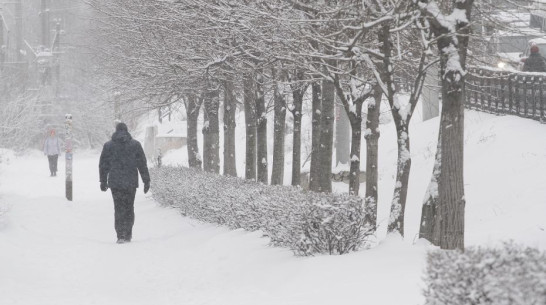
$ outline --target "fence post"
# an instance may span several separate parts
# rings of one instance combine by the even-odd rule
[[[493,88],[493,82],[494,84],[493,77],[493,73],[492,71],[488,71],[486,75],[487,76],[486,81],[487,88],[486,92],[488,93],[487,100],[487,110],[490,114],[492,112],[491,107],[492,109],[492,102],[494,89]]]
[[[485,82],[484,77],[484,73],[483,69],[480,69],[479,72],[480,79],[479,84],[480,90],[480,96],[479,109],[483,111],[484,109],[484,103],[485,97],[484,90]]]
[[[536,106],[539,99],[538,96],[538,86],[539,76],[533,76],[532,89],[532,95],[531,114],[531,118],[536,119],[537,115],[537,106]]]
[[[532,101],[532,94],[529,94],[530,81],[532,80],[532,76],[525,76],[524,79],[524,87],[523,85],[524,91],[523,90],[524,95],[523,97],[524,105],[523,103],[524,108],[524,112],[523,117],[528,117],[528,108],[530,98]]]
[[[544,97],[543,93],[544,81],[544,77],[541,76],[540,78],[539,89],[539,96],[538,101],[540,104],[540,117],[539,121],[542,123],[544,123]]]
[[[522,76],[520,75],[516,75],[516,87],[515,89],[516,97],[514,101],[514,111],[511,112],[514,113],[517,115],[519,115],[519,110],[521,98],[521,91],[520,93],[522,82]]]
[[[505,72],[501,72],[498,77],[497,84],[497,96],[495,109],[495,113],[498,115],[500,114],[500,110],[504,103],[504,82]]]
[[[512,110],[512,106],[514,103],[514,76],[513,74],[509,76],[508,77],[508,109],[505,109],[506,113],[510,113]]]
[[[73,197],[73,193],[72,186],[73,188],[72,166],[73,156],[72,133],[72,114],[65,114],[65,133],[66,137],[65,142],[65,157],[66,175],[65,194],[68,201],[72,201]]]
[[[500,102],[500,109],[497,104],[497,113],[499,114],[503,114],[505,110],[506,101],[509,94],[507,83],[508,83],[509,75],[505,73],[501,73],[500,86],[499,96]]]
[[[479,89],[478,84],[478,70],[476,69],[474,69],[474,79],[472,83],[472,87],[474,88],[474,93],[473,91],[474,99],[473,104],[475,108],[473,109],[478,109],[479,97],[478,93]]]
[[[471,104],[472,84],[472,80],[473,76],[472,69],[471,67],[469,70],[468,68],[468,73],[465,79],[466,83],[465,90],[465,100],[466,108],[472,109],[471,108]]]

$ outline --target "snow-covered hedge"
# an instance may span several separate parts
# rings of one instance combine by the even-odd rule
[[[300,255],[311,255],[315,253],[343,254],[361,247],[368,236],[374,234],[374,229],[365,223],[365,215],[367,211],[361,198],[344,194],[322,194],[311,192],[305,192],[298,188],[285,186],[269,186],[239,178],[220,176],[182,167],[164,167],[151,169],[153,198],[162,205],[178,207],[184,215],[203,221],[227,226],[231,228],[243,228],[250,231],[261,230],[270,238],[273,244],[290,248]]]
[[[475,248],[466,249],[464,253],[457,251],[436,251],[429,253],[425,280],[427,287],[424,293],[426,298],[426,305],[516,305],[546,304],[546,254],[536,249],[527,248],[508,243],[504,247],[495,249]]]

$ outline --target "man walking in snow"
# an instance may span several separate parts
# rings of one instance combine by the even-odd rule
[[[523,71],[528,72],[546,72],[546,62],[539,52],[539,48],[536,44],[531,46],[530,51],[530,56],[525,60],[523,68]]]
[[[111,189],[115,211],[115,228],[118,238],[117,243],[123,243],[130,242],[132,238],[132,228],[134,224],[135,217],[134,212],[134,202],[136,190],[139,186],[138,179],[138,171],[144,184],[144,193],[146,194],[150,187],[150,178],[147,166],[146,159],[142,146],[137,140],[133,140],[125,123],[118,123],[111,140],[105,143],[100,158],[99,168],[100,180],[100,188],[104,193],[109,188]]]

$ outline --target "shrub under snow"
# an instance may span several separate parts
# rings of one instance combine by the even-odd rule
[[[227,226],[231,228],[243,228],[250,231],[261,230],[270,238],[273,244],[288,247],[300,255],[310,255],[316,253],[343,254],[361,247],[366,238],[374,233],[374,229],[365,223],[366,209],[362,198],[343,194],[322,194],[303,191],[299,188],[284,186],[270,186],[238,178],[221,176],[183,167],[163,167],[152,169],[151,173],[153,181],[153,197],[162,205],[178,207],[184,215],[203,221]]]
[[[436,251],[429,253],[427,261],[428,265],[425,280],[427,287],[424,293],[427,305],[541,305],[546,304],[546,254],[536,249],[526,248],[509,243],[497,249],[469,248],[463,253],[459,251]]]

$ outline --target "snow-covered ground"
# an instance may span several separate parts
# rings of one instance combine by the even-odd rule
[[[136,221],[132,244],[116,245],[111,194],[98,190],[98,152],[78,152],[74,162],[74,202],[64,200],[63,170],[57,178],[50,178],[46,158],[37,151],[21,157],[11,156],[0,163],[0,304],[48,305],[99,304],[219,304],[224,305],[261,304],[356,304],[415,305],[424,303],[421,293],[426,250],[434,248],[421,241],[416,241],[422,198],[430,177],[438,123],[437,119],[423,123],[415,121],[411,127],[413,164],[408,202],[405,240],[379,233],[380,244],[375,248],[341,256],[295,257],[289,250],[271,247],[259,232],[232,231],[182,217],[175,210],[158,207],[150,197],[139,190],[136,200]],[[466,216],[466,245],[494,245],[512,238],[517,242],[546,249],[546,126],[534,121],[509,116],[499,117],[467,110],[465,170],[467,203]],[[382,127],[380,165],[380,199],[379,222],[384,223],[387,216],[394,178],[394,164],[396,153],[393,127],[386,125]],[[183,164],[182,154],[165,156]],[[59,166],[62,170],[65,164],[61,157]]]
[[[3,166],[0,175],[1,203],[10,208],[3,217],[4,226],[0,230],[0,304],[51,305],[194,304],[242,305],[247,304],[359,304],[370,301],[375,304],[417,304],[421,303],[420,286],[426,246],[412,246],[394,238],[386,242],[379,248],[343,256],[295,257],[289,250],[270,247],[267,240],[258,232],[233,231],[181,217],[175,210],[158,207],[152,199],[139,190],[136,200],[136,221],[132,244],[115,245],[115,238],[112,200],[109,193],[100,193],[98,180],[97,153],[80,153],[74,162],[74,202],[64,200],[64,180],[61,176],[54,178],[49,177],[46,158],[37,152],[27,156],[10,161],[9,166]],[[384,287],[399,287],[396,294],[385,293]]]

